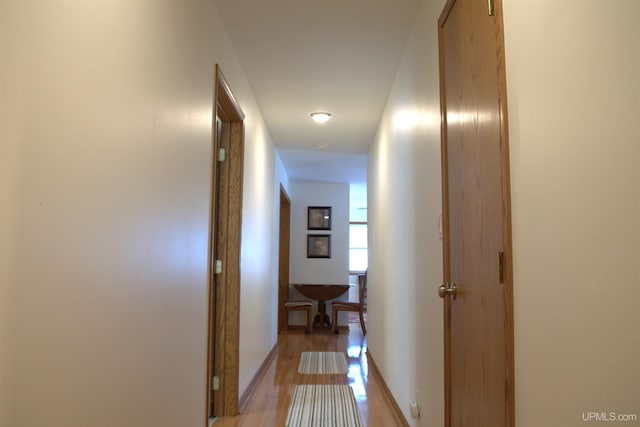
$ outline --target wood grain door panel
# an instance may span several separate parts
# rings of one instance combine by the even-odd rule
[[[503,252],[508,263],[511,258],[508,152],[506,121],[506,94],[504,88],[504,64],[501,5],[496,5],[496,16],[488,16],[487,2],[474,0],[451,0],[446,5],[439,22],[439,29],[443,134],[442,147],[443,159],[444,247],[445,281],[457,285],[457,297],[445,300],[446,426],[482,426],[500,427],[513,426],[513,319],[510,265],[504,265],[506,275],[499,279],[499,254]]]

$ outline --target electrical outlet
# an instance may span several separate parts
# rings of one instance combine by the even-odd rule
[[[420,396],[420,390],[416,390],[416,400],[410,403],[410,413],[412,418],[417,420],[420,416],[420,405],[421,401]]]

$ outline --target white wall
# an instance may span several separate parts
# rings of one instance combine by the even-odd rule
[[[344,284],[348,283],[348,238],[349,216],[349,185],[338,183],[308,182],[293,181],[290,184],[291,210],[291,242],[290,279],[291,283],[311,283]],[[307,230],[307,210],[308,206],[332,206],[332,229],[327,231],[323,230]],[[307,234],[324,234],[331,235],[331,258],[307,258]]]
[[[242,239],[240,323],[240,360],[239,385],[240,395],[244,392],[277,340],[278,273],[279,235],[279,197],[281,184],[287,189],[289,185],[286,172],[266,133],[265,128],[261,127],[252,144],[245,146],[245,168]],[[252,117],[260,118],[259,111],[255,110]],[[246,124],[251,125],[248,114]]]
[[[275,315],[267,307],[275,307],[275,256],[276,180],[286,180],[247,82],[224,33],[214,6],[198,1],[164,2],[92,2],[74,0],[38,2],[6,1],[0,3],[0,262],[0,425],[11,427],[38,426],[202,426],[205,422],[205,390],[207,298],[207,251],[214,65],[219,62],[246,115],[245,211],[243,221],[240,392],[275,341]]]
[[[633,0],[569,0],[558,2],[523,0],[505,0],[505,31],[511,152],[515,298],[516,418],[518,427],[608,425],[612,422],[583,422],[583,412],[598,411],[640,414],[639,325],[640,321],[640,191],[638,116],[640,109],[640,28],[637,24],[640,2]]]
[[[290,283],[310,283],[345,284],[349,283],[348,256],[349,198],[349,185],[344,183],[312,182],[293,181],[290,184],[291,214]],[[332,230],[307,230],[307,210],[308,206],[332,206]],[[307,234],[326,234],[331,235],[331,258],[307,258]],[[289,325],[306,324],[303,313],[293,311],[290,315]],[[292,299],[307,299],[291,286],[290,295]],[[346,316],[341,316],[338,323],[345,323]],[[331,305],[327,304],[326,310],[329,315]],[[338,299],[346,299],[346,295]]]
[[[559,2],[524,0],[505,0],[505,30],[511,151],[515,297],[516,423],[521,427],[552,425],[567,427],[584,425],[590,411],[639,415],[640,371],[637,367],[640,290],[640,194],[637,189],[640,153],[636,125],[640,102],[640,59],[638,52],[640,4],[634,0],[598,1],[570,0]],[[405,414],[415,386],[422,389],[422,419],[415,425],[442,426],[441,302],[434,296],[441,269],[441,249],[434,233],[440,201],[439,118],[437,72],[436,21],[443,4],[429,6],[426,1],[407,49],[370,158],[369,204],[370,230],[369,348]],[[406,301],[419,300],[421,307],[406,309]],[[593,422],[589,425],[610,425],[610,421]],[[400,355],[393,349],[404,348]]]
[[[417,17],[415,26],[409,40],[375,140],[370,152],[368,167],[369,235],[368,348],[406,418],[415,426],[443,426],[443,367],[442,302],[437,296],[437,285],[442,281],[442,250],[438,226],[441,207],[439,89],[438,80],[437,19],[445,1],[425,1]],[[415,390],[420,390],[421,417],[419,421],[410,420],[409,403],[417,398]]]

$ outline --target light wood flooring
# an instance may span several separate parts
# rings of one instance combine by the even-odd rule
[[[318,331],[306,336],[303,331],[286,331],[280,334],[275,355],[263,378],[259,382],[241,415],[233,417],[223,417],[216,420],[214,427],[232,427],[240,426],[253,427],[284,426],[293,389],[296,384],[347,384],[352,386],[357,402],[364,427],[391,427],[404,425],[397,418],[392,408],[392,404],[388,401],[378,378],[370,373],[366,350],[366,337],[363,338],[359,325],[351,322],[348,334],[345,330],[338,335],[330,331]],[[344,375],[299,374],[297,371],[302,351],[328,351],[345,352],[348,363],[348,373]]]

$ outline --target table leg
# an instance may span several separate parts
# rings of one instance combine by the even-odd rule
[[[314,319],[314,327],[317,325],[322,326],[326,326],[331,327],[330,317],[326,312],[326,303],[322,300],[318,300],[318,313]]]

